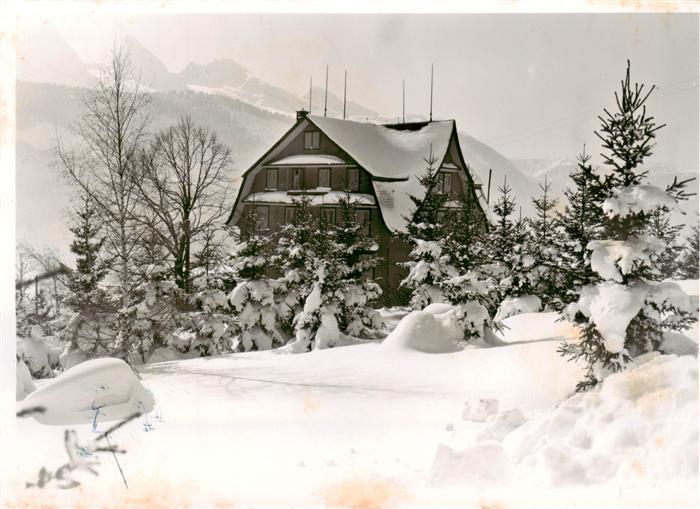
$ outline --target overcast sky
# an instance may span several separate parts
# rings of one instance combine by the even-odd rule
[[[131,34],[176,73],[191,61],[202,63],[221,58],[236,60],[262,79],[300,94],[304,92],[312,74],[316,83],[322,83],[326,63],[330,64],[330,88],[341,96],[343,69],[348,69],[349,97],[387,117],[401,115],[401,80],[406,79],[408,113],[428,114],[430,65],[435,63],[435,118],[456,118],[459,128],[513,158],[546,158],[575,157],[583,143],[595,144],[596,115],[613,101],[613,93],[619,86],[628,57],[632,62],[633,79],[660,86],[649,105],[651,113],[669,126],[660,133],[656,159],[693,172],[698,169],[698,17],[694,14],[589,14],[313,15],[289,14],[246,15],[240,14],[82,15],[68,14],[48,18],[84,62],[103,61],[116,38]],[[39,18],[23,18],[19,25],[20,31],[37,25]]]

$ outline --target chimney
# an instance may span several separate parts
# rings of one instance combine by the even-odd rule
[[[296,115],[297,122],[303,119],[307,116],[309,112],[303,109],[299,110],[297,110]]]

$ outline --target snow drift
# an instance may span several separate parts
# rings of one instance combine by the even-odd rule
[[[596,390],[574,395],[539,417],[527,421],[520,409],[510,409],[490,417],[468,447],[458,450],[442,443],[438,446],[428,476],[434,483],[447,484],[470,482],[476,478],[501,482],[534,481],[553,487],[609,483],[693,479],[698,476],[698,369],[695,357],[653,354],[639,357],[627,370],[608,376]],[[499,476],[492,471],[492,465],[498,465]]]
[[[457,352],[463,348],[459,343],[463,336],[463,332],[457,321],[453,307],[445,304],[432,304],[423,311],[413,311],[401,320],[394,330],[383,340],[382,347],[386,349],[400,349],[411,350],[426,353],[446,353]]]
[[[152,411],[154,404],[154,397],[143,386],[134,372],[123,360],[112,358],[103,358],[85,362],[66,371],[29,395],[23,402],[22,408],[45,407],[44,413],[33,413],[34,418],[43,424],[63,425],[110,421],[123,419],[137,412],[146,413]]]

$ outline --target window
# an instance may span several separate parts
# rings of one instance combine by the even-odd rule
[[[257,230],[269,230],[269,206],[256,206],[256,224]]]
[[[293,207],[286,207],[285,210],[285,224],[291,224],[294,222],[295,214],[295,208]]]
[[[316,150],[320,148],[320,131],[309,131],[304,133],[304,148],[307,150]]]
[[[267,169],[266,189],[276,190],[278,186],[278,169]]]
[[[445,194],[450,194],[452,191],[452,174],[444,172],[440,173],[440,191]]]
[[[318,187],[322,187],[329,188],[331,187],[331,168],[320,168],[319,171],[318,183]]]
[[[321,215],[323,223],[327,225],[331,225],[335,224],[336,212],[334,208],[325,207],[321,209]]]
[[[292,189],[296,190],[303,189],[304,185],[304,168],[294,168],[292,171]]]
[[[347,171],[348,188],[349,186],[350,191],[359,191],[359,169],[355,168],[350,168]]]
[[[366,235],[370,235],[370,210],[366,209],[356,209],[355,214],[355,220],[356,224],[363,225],[362,233]]]

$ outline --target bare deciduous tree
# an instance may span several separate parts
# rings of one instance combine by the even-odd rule
[[[138,205],[135,181],[132,177],[137,156],[147,136],[149,96],[141,90],[139,79],[130,70],[128,50],[115,46],[110,63],[102,72],[84,100],[84,113],[77,127],[78,145],[75,149],[68,149],[59,138],[56,149],[58,162],[70,181],[92,200],[98,210],[106,239],[105,250],[112,257],[110,261],[117,279],[121,307],[128,305],[129,295],[134,283],[133,260],[140,245],[135,241],[140,233],[140,226],[134,219]]]
[[[201,252],[211,250],[213,237],[211,233],[214,228],[220,227],[225,213],[226,186],[225,171],[230,163],[230,150],[219,141],[215,133],[196,124],[187,116],[180,119],[177,124],[158,133],[148,149],[141,154],[139,171],[135,176],[135,184],[140,191],[139,195],[148,214],[142,215],[141,224],[156,234],[169,253],[178,286],[189,293],[191,285],[192,272],[199,264],[207,263]]]

